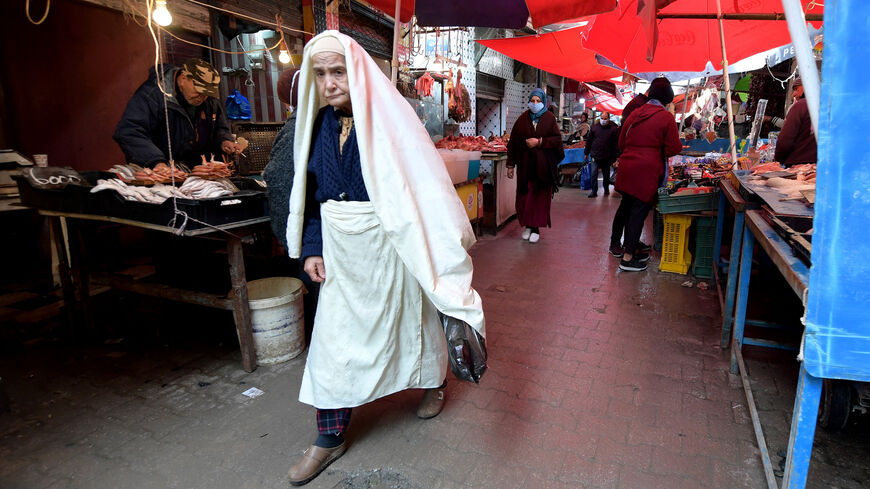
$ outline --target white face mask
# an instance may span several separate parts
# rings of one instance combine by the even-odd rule
[[[600,122],[602,126],[604,126],[608,125],[610,121],[606,119],[601,119]]]
[[[529,109],[534,113],[537,113],[544,109],[544,104],[541,102],[529,102],[528,105]]]

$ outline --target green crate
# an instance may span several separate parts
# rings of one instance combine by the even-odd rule
[[[656,209],[654,209],[654,226],[653,230],[654,234],[654,238],[653,249],[656,251],[661,251],[663,245],[664,223],[662,214]]]
[[[718,188],[714,188],[712,192],[674,196],[665,194],[660,190],[657,207],[662,214],[683,213],[718,209]]]
[[[694,261],[692,265],[692,274],[698,278],[712,278],[715,259],[713,253],[715,241],[716,223],[716,217],[705,217],[696,216],[694,219]]]

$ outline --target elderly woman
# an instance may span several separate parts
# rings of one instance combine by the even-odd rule
[[[517,173],[516,211],[519,224],[525,228],[521,237],[533,244],[540,240],[540,228],[551,226],[550,207],[557,180],[556,173],[558,164],[564,157],[561,134],[555,115],[547,109],[547,96],[542,89],[536,88],[531,91],[528,104],[529,109],[521,114],[514,124],[508,144],[507,159],[508,177],[513,179],[514,167]]]
[[[682,148],[674,116],[664,108],[673,101],[674,94],[669,81],[663,77],[654,79],[647,93],[648,101],[634,110],[624,122],[619,138],[620,157],[615,189],[623,195],[613,220],[610,253],[621,259],[619,269],[626,271],[641,271],[647,268],[649,246],[640,242],[644,222],[657,196],[657,190],[665,175],[667,158],[679,153]],[[624,242],[620,242],[624,231]]]
[[[426,389],[416,415],[422,419],[436,416],[443,407],[448,356],[438,313],[464,321],[484,336],[484,321],[480,297],[471,286],[472,266],[467,250],[474,242],[473,231],[441,158],[415,113],[364,50],[350,37],[328,30],[312,39],[303,51],[295,141],[295,173],[290,197],[286,239],[290,257],[302,257],[306,273],[321,286],[311,341],[298,399],[317,408],[318,437],[287,474],[292,485],[305,485],[345,452],[344,434],[353,408],[404,389]]]

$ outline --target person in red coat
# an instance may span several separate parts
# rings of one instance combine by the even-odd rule
[[[529,109],[519,116],[512,129],[508,145],[507,158],[508,177],[513,179],[514,167],[517,173],[516,211],[520,225],[525,227],[522,238],[536,244],[540,238],[540,227],[550,227],[550,207],[557,179],[556,175],[558,163],[564,158],[560,128],[554,114],[547,109],[547,96],[541,88],[535,88],[531,93],[529,100]]]
[[[644,222],[657,196],[657,191],[665,175],[667,158],[679,153],[682,148],[674,116],[664,108],[673,101],[674,94],[669,81],[662,76],[653,81],[647,94],[648,102],[634,110],[624,122],[619,139],[620,158],[615,188],[623,197],[614,217],[609,253],[621,258],[619,269],[627,271],[641,271],[647,268],[649,246],[640,242]],[[620,242],[624,232],[624,241]]]

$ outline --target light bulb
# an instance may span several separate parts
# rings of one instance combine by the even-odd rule
[[[281,49],[278,57],[279,61],[283,64],[287,64],[291,62],[291,58],[287,50],[283,49]]]
[[[166,6],[166,0],[156,0],[156,7],[152,13],[152,18],[155,23],[161,26],[169,26],[172,22],[172,15],[168,10]]]

